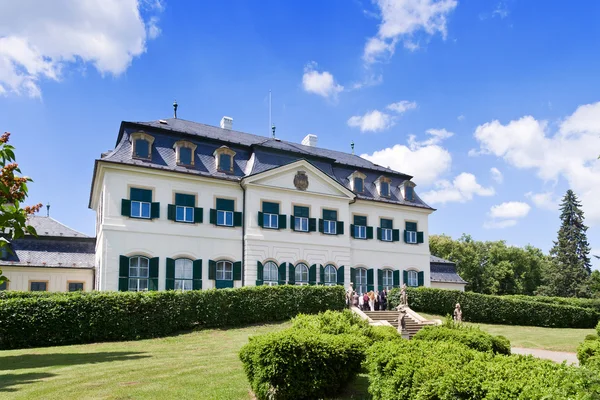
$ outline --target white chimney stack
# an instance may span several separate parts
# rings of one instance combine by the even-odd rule
[[[308,134],[302,141],[302,145],[310,146],[312,147],[316,147],[318,139],[316,135],[312,134]]]
[[[221,119],[220,123],[220,127],[223,129],[226,129],[231,130],[232,128],[233,119],[230,117],[225,116]]]

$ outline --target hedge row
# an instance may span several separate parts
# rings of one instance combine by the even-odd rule
[[[369,371],[369,390],[374,400],[411,399],[539,399],[594,399],[600,397],[600,375],[589,370],[555,363],[551,361],[517,355],[507,356],[495,356],[489,352],[478,352],[458,343],[411,340],[380,342],[373,345],[368,351],[367,363]]]
[[[317,286],[296,286],[284,285],[273,287],[248,287],[237,289],[190,291],[183,292],[173,291],[134,293],[122,292],[103,292],[60,294],[37,296],[16,297],[0,301],[0,349],[46,346],[159,337],[198,327],[226,327],[285,320],[301,313],[313,314],[328,310],[340,310],[344,308],[344,289],[340,286],[329,287]]]
[[[600,299],[576,298],[559,297],[539,296],[513,295],[502,296],[505,298],[514,299],[537,302],[545,303],[549,304],[566,305],[578,307],[587,308],[593,309],[600,312]]]
[[[523,299],[450,290],[426,288],[408,289],[408,295],[409,306],[416,311],[445,315],[452,313],[457,302],[461,304],[463,320],[472,322],[517,325],[574,328],[594,328],[600,318],[600,312],[593,309],[580,307],[523,300]],[[395,307],[399,302],[399,289],[393,289],[388,296],[390,307]]]
[[[506,338],[502,336],[494,336],[481,330],[476,327],[456,325],[452,326],[430,326],[422,328],[412,339],[417,340],[439,342],[443,341],[447,342],[460,343],[471,349],[482,352],[490,352],[496,354],[511,355],[511,350],[510,341]]]

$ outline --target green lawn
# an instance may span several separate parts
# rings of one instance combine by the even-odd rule
[[[597,333],[594,329],[547,328],[541,327],[501,325],[473,323],[485,331],[495,335],[503,335],[509,339],[513,347],[520,347],[542,349],[558,351],[576,352],[576,348],[584,339],[586,335]],[[439,319],[444,320],[442,316],[422,313],[419,314],[428,319]]]

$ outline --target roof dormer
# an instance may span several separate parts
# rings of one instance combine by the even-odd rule
[[[177,165],[186,166],[194,166],[194,156],[197,146],[189,141],[181,140],[175,143],[173,147],[176,153],[176,161]]]
[[[381,197],[385,197],[387,198],[391,197],[391,178],[386,177],[382,175],[375,182],[376,187],[378,192]]]
[[[409,180],[407,180],[403,182],[403,184],[398,188],[400,188],[402,195],[405,201],[414,201],[414,188],[416,185],[415,183]]]
[[[233,163],[236,152],[226,146],[222,146],[216,150],[213,154],[215,158],[216,167],[218,172],[233,173],[234,171],[234,163]]]
[[[130,138],[132,145],[132,158],[140,159],[145,160],[150,160],[152,157],[152,148],[154,140],[154,137],[144,132],[141,131],[130,134]]]
[[[364,191],[364,180],[366,179],[366,175],[364,174],[359,171],[355,171],[348,177],[350,184],[350,189],[356,193],[363,193]]]

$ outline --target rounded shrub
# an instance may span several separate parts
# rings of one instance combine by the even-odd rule
[[[596,340],[588,341],[590,340],[582,342],[577,349],[577,355],[580,365],[584,366],[587,364],[589,359],[593,357],[600,357],[600,341]]]
[[[593,341],[600,340],[600,336],[599,336],[596,334],[589,334],[585,336],[584,340],[587,341]]]

